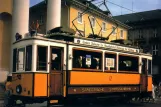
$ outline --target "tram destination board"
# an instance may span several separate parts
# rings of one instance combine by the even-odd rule
[[[114,49],[122,51],[133,52],[139,53],[139,49],[127,47],[116,45],[105,43],[98,42],[86,40],[75,38],[74,41],[74,43],[79,44],[90,46],[95,46],[99,47],[104,48]]]

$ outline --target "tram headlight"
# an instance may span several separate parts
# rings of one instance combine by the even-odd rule
[[[22,86],[21,85],[17,85],[19,86],[16,86],[16,92],[19,94],[21,94],[22,90]]]

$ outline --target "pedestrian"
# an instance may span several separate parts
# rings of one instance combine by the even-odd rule
[[[154,85],[152,83],[152,93],[153,101],[155,101],[156,95],[155,94],[155,90],[156,90]]]

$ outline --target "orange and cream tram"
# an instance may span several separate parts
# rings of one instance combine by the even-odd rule
[[[97,40],[72,36],[69,36],[68,39],[63,39],[59,38],[62,34],[53,34],[52,38],[42,37],[38,36],[21,39],[13,43],[13,47],[12,78],[10,89],[11,95],[10,99],[12,103],[16,100],[21,100],[25,104],[36,103],[40,103],[46,101],[54,100],[63,101],[73,98],[87,98],[107,97],[118,96],[130,99],[139,96],[148,97],[152,95],[152,56],[149,54],[142,53],[140,49],[130,46],[123,45],[115,43],[111,43],[105,42],[101,40]]]

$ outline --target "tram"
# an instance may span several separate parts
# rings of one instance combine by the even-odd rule
[[[57,33],[53,33],[52,36],[43,37],[39,36],[28,37],[18,40],[13,43],[13,58],[11,84],[9,89],[11,93],[10,95],[9,102],[13,104],[17,100],[21,100],[24,104],[41,103],[45,101],[49,101],[48,106],[51,100],[58,100],[59,102],[63,102],[69,99],[88,98],[109,97],[118,96],[124,99],[128,99],[140,96],[145,97],[152,97],[152,55],[144,53],[138,48],[121,44],[108,42],[101,40],[79,37]]]

